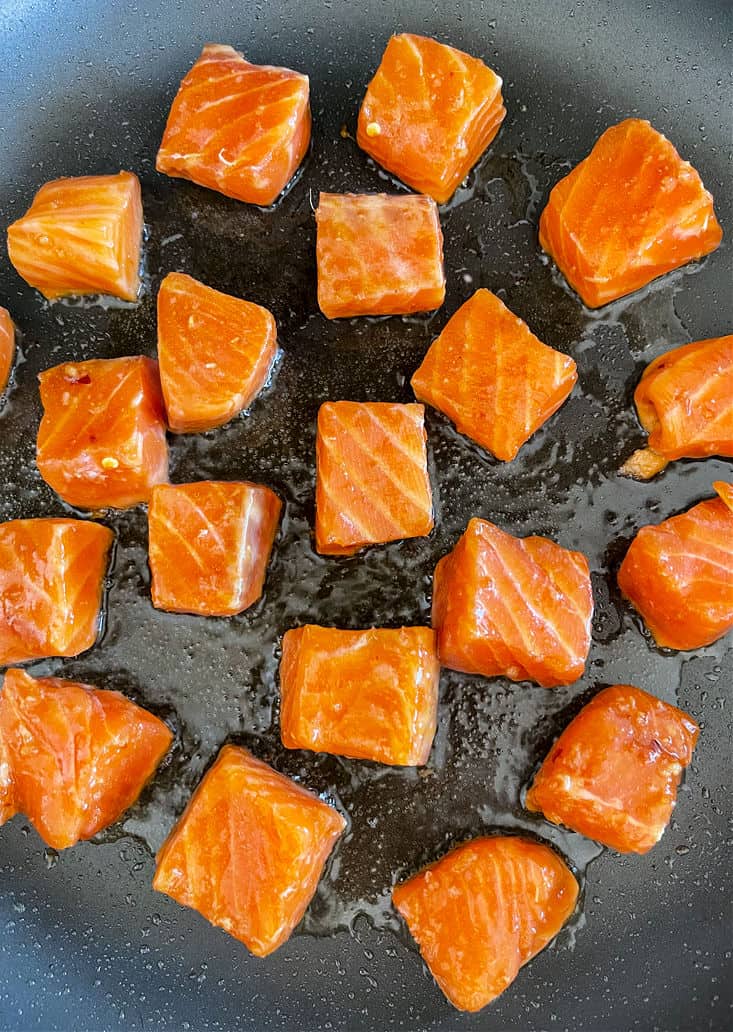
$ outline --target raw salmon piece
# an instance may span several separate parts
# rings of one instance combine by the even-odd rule
[[[317,552],[329,555],[349,555],[368,545],[429,534],[433,527],[432,496],[427,467],[426,435],[424,428],[424,406],[415,404],[363,403],[341,401],[323,403],[318,414],[315,536]]]
[[[733,628],[733,512],[722,499],[718,498],[703,501],[686,512],[672,517],[659,524],[642,527],[632,542],[618,572],[618,583],[622,592],[641,615],[659,646],[679,650],[699,649],[712,643]]]
[[[15,328],[9,313],[5,308],[0,307],[0,395],[4,391],[9,379],[15,356]]]
[[[26,815],[46,844],[55,849],[65,849],[100,832],[115,821],[134,803],[173,742],[172,731],[160,720],[116,691],[101,690],[92,686],[54,678],[34,679],[18,668],[7,670],[0,700],[0,733],[5,744],[12,778],[15,808]]]
[[[436,630],[440,662],[451,669],[492,677],[503,676],[515,681],[532,680],[547,688],[572,683],[582,675],[590,647],[593,600],[588,562],[582,554],[566,549],[544,537],[516,538],[486,520],[473,519],[453,550],[437,563],[434,578],[432,622]]]
[[[414,189],[431,196],[439,203],[447,201],[495,137],[506,114],[501,92],[502,80],[480,60],[452,47],[419,35],[399,34],[390,38],[379,67],[368,88],[359,113],[357,139],[358,145],[380,164]]]
[[[645,120],[628,119],[604,131],[588,157],[554,187],[540,219],[540,242],[586,305],[594,309],[633,292],[663,274],[714,251],[722,240],[722,231],[713,209],[713,200],[694,168],[680,157],[672,144]]]
[[[310,142],[311,126],[308,77],[289,69],[251,64],[238,52],[228,45],[207,44],[196,63],[184,78],[172,105],[156,161],[156,170],[170,176],[183,178],[241,201],[265,206],[273,203],[287,185],[303,160]]]
[[[66,363],[47,370],[39,375],[41,399],[44,410],[37,441],[37,465],[43,479],[70,505],[84,509],[127,508],[148,500],[153,486],[168,480],[168,455],[164,406],[156,361],[137,356],[117,359],[95,359],[77,363]]]
[[[280,721],[282,742],[289,749],[305,749],[396,765],[413,766],[427,763],[437,724],[439,669],[434,631],[423,627],[353,631],[308,625],[288,631],[283,638],[280,671],[281,703]]]
[[[513,460],[521,447],[566,400],[577,380],[576,364],[573,359],[545,345],[490,291],[480,288],[452,317],[440,335],[432,344],[411,382],[416,397],[444,413],[455,423],[458,430],[504,461]]]
[[[697,723],[682,711],[631,685],[615,685],[600,692],[580,711],[557,740],[539,770],[526,797],[527,809],[542,812],[548,821],[564,825],[619,852],[647,853],[660,839],[672,815],[682,771],[690,763],[699,732]]]
[[[49,299],[70,295],[104,294],[132,301],[137,299],[140,283],[139,275],[142,241],[143,218],[140,182],[133,173],[122,171],[117,174],[58,179],[44,185],[38,190],[28,211],[8,228],[8,251],[10,259],[20,276]]]
[[[8,749],[0,726],[0,826],[10,820],[17,812],[15,792]],[[0,714],[2,710],[1,695],[0,697]]]
[[[277,352],[276,327],[273,315],[261,306],[219,292],[182,273],[170,273],[163,279],[158,296],[158,355],[161,381],[170,430],[177,433],[199,432],[223,425],[251,404],[266,382]]]
[[[316,214],[317,239],[318,304],[323,314],[330,319],[354,316],[408,314],[433,310],[441,307],[445,296],[445,279],[443,267],[443,239],[437,207],[432,199],[422,196],[390,196],[383,194],[321,194]]]
[[[299,785],[252,756],[246,749],[229,745],[222,748],[217,759],[196,790],[186,810],[159,853],[153,887],[183,905],[195,910],[245,944],[252,953],[263,958],[285,942],[301,919],[315,891],[327,858],[345,827],[345,820],[336,810]]]
[[[733,485],[722,481],[715,481],[713,484],[713,488],[729,509],[733,510]]]
[[[265,486],[242,482],[204,481],[181,485],[160,485],[153,488],[149,511],[149,559],[152,577],[152,602],[157,609],[211,616],[228,616],[242,612],[260,598],[282,506],[276,494]]]
[[[109,529],[97,523],[70,519],[22,519],[0,524],[0,666],[57,656],[74,656],[90,648],[96,640],[99,628],[103,586],[113,535]]]
[[[450,1002],[462,1011],[478,1011],[496,998],[516,979],[520,969],[555,937],[575,909],[579,888],[576,879],[562,859],[548,846],[517,836],[479,837],[460,846],[393,889],[392,899],[408,926],[433,977]]]
[[[634,396],[640,422],[649,435],[648,447],[634,453],[622,469],[622,473],[646,480],[647,469],[657,472],[670,461],[681,458],[703,458],[713,455],[733,457],[733,335],[689,343],[658,357],[645,369]]]

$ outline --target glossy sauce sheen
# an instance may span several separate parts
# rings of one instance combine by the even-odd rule
[[[497,830],[547,838],[581,877],[601,846],[524,810],[519,793],[581,702],[609,680],[639,683],[712,725],[724,711],[718,701],[733,672],[725,639],[697,657],[661,654],[615,586],[617,565],[634,531],[710,495],[711,479],[730,479],[726,462],[681,462],[648,485],[617,477],[621,462],[645,440],[634,415],[632,392],[645,365],[656,355],[714,329],[692,318],[688,299],[708,293],[720,255],[595,314],[582,309],[536,246],[536,216],[543,196],[581,153],[554,137],[542,143],[544,154],[508,153],[499,141],[442,215],[450,280],[447,305],[432,317],[331,323],[318,316],[314,262],[315,228],[308,195],[312,184],[343,182],[361,192],[383,187],[353,143],[339,141],[338,122],[277,212],[263,212],[151,173],[143,177],[151,286],[137,308],[40,306],[28,291],[22,321],[25,356],[0,418],[13,447],[0,447],[2,516],[58,514],[59,502],[33,469],[39,412],[36,373],[52,363],[143,351],[155,357],[155,290],[165,273],[178,268],[237,297],[253,297],[276,315],[284,358],[271,389],[245,414],[214,433],[175,436],[170,443],[173,480],[247,478],[274,487],[284,501],[284,518],[260,602],[230,621],[171,615],[151,608],[147,558],[147,518],[143,508],[106,514],[117,540],[103,641],[78,659],[40,669],[134,694],[146,707],[175,720],[177,745],[140,801],[95,844],[79,845],[47,872],[34,834],[25,839],[21,817],[3,830],[16,857],[35,865],[30,889],[19,885],[17,898],[45,907],[68,878],[73,891],[104,863],[116,909],[99,914],[95,957],[128,964],[150,945],[142,963],[163,963],[172,988],[204,989],[187,972],[208,962],[209,990],[228,1014],[253,1013],[254,1004],[242,1000],[242,980],[262,976],[245,958],[232,967],[232,948],[173,903],[145,891],[156,851],[223,742],[234,739],[353,816],[353,822],[337,845],[295,939],[272,961],[285,994],[328,993],[329,1007],[343,1004],[346,982],[332,960],[314,977],[311,957],[336,957],[367,972],[350,985],[361,1007],[379,997],[427,1021],[435,1007],[456,1023],[438,989],[420,981],[420,966],[404,947],[411,940],[390,903],[389,888],[460,841]],[[442,671],[438,732],[427,766],[421,771],[284,749],[280,741],[277,682],[281,638],[287,629],[310,621],[353,628],[429,624],[432,571],[478,513],[516,535],[541,534],[588,555],[596,598],[594,637],[584,678],[571,687],[542,688]],[[330,397],[406,404],[415,400],[408,381],[449,317],[481,285],[502,297],[548,345],[574,356],[580,382],[568,401],[510,463],[497,463],[430,408],[425,417],[437,523],[430,535],[370,548],[355,558],[322,558],[313,549],[316,420],[319,406]],[[517,985],[481,1019],[500,1023],[506,1013],[532,1014],[556,974],[553,1009],[568,998],[567,972],[594,970],[596,951],[608,946],[607,923],[616,919],[616,886],[629,884],[609,856],[592,866],[585,902],[548,956],[526,970]],[[693,884],[703,849],[720,871],[720,848],[700,829],[719,829],[724,763],[718,736],[709,736],[693,762],[661,852],[665,864],[641,886],[660,899],[673,877],[677,892],[702,898]],[[123,920],[133,946],[108,953],[106,917]],[[36,933],[29,915],[13,914],[17,929],[6,933],[10,951]],[[633,940],[621,959],[623,971],[636,962]],[[170,1016],[171,993],[152,1008]],[[124,905],[128,887],[136,905]],[[618,950],[604,952],[610,966]]]
[[[424,765],[428,760],[437,724],[439,668],[434,631],[421,627],[349,631],[309,625],[288,631],[283,639],[280,669],[280,725],[284,746],[359,758],[392,765]]]
[[[646,853],[659,841],[671,817],[682,772],[690,763],[700,729],[694,720],[680,710],[630,685],[616,685],[599,692],[579,713],[554,744],[527,793],[526,804],[530,810],[542,812],[549,821],[561,823],[620,852]]]

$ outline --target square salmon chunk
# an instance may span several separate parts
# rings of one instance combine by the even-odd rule
[[[282,742],[287,748],[312,750],[395,765],[424,765],[427,761],[437,725],[439,667],[433,630],[422,627],[353,631],[308,625],[288,631],[283,638],[280,672],[281,707],[280,716]]]
[[[267,568],[279,521],[282,505],[277,495],[265,486],[242,482],[202,481],[183,485],[159,485],[153,491],[149,509],[149,560],[152,578],[152,598],[155,608],[211,616],[229,616],[242,612],[260,598]]]
[[[590,154],[553,188],[540,220],[540,243],[587,306],[597,308],[641,288],[659,276],[716,250],[723,236],[713,208],[713,199],[694,168],[682,159],[670,141],[644,120],[631,118],[607,129],[597,141]]]
[[[41,400],[44,411],[37,438],[37,465],[43,479],[70,505],[83,509],[127,508],[149,500],[152,486],[168,480],[168,452],[165,416],[157,363],[147,357],[135,356],[115,359],[96,359],[56,366],[39,374]]]
[[[564,825],[623,853],[647,853],[660,839],[672,815],[682,771],[690,763],[699,732],[697,722],[680,710],[631,685],[616,685],[600,691],[569,724],[548,753],[527,794],[526,807],[543,813],[548,821]]]
[[[139,273],[142,243],[143,217],[140,183],[133,173],[122,171],[116,175],[89,176],[59,179],[45,184],[38,190],[28,211],[8,228],[8,251],[10,259],[20,276],[49,299],[70,295],[111,295],[130,301],[137,299],[140,284]]]
[[[161,285],[157,299],[158,355],[161,382],[170,431],[178,433],[200,432],[223,425],[252,403],[267,381],[277,350],[276,320],[268,310],[258,305],[220,292],[184,274],[174,272],[167,275]]]
[[[229,45],[207,44],[196,62],[181,83],[171,108],[156,161],[156,170],[173,177],[184,178],[243,202],[266,206],[272,204],[287,186],[304,158],[310,142],[311,126],[308,77],[290,69],[252,64]]]
[[[173,735],[165,723],[119,693],[57,678],[32,678],[20,669],[7,670],[0,699],[0,736],[4,746],[14,809],[29,819],[47,845],[60,850],[90,838],[116,821],[135,801],[155,771],[172,743]]]
[[[575,909],[579,891],[577,880],[560,856],[547,845],[517,836],[481,837],[463,844],[393,889],[392,900],[419,946],[424,960],[448,1000],[459,1010],[475,1012],[492,1002],[514,981],[522,967],[553,940]]]
[[[374,160],[419,192],[431,195],[439,204],[447,201],[495,137],[506,114],[501,92],[502,80],[480,60],[452,47],[422,36],[406,33],[391,37],[378,69],[368,88],[359,113],[357,142]]]
[[[321,194],[316,214],[317,243],[318,301],[322,313],[329,318],[407,314],[434,310],[442,305],[445,295],[445,279],[443,267],[443,240],[437,208],[433,199],[421,196],[390,196],[382,194]]]
[[[544,537],[516,538],[487,521],[474,518],[452,551],[438,562],[434,575],[432,621],[437,637],[440,662],[450,669],[492,677],[503,676],[515,681],[530,680],[548,688],[574,682],[582,675],[590,648],[593,599],[588,561],[582,554],[567,549]]]
[[[423,406],[415,404],[367,403],[341,401],[322,404],[318,416],[316,466],[316,518],[315,535],[317,552],[329,555],[349,555],[368,545],[430,534],[433,526],[432,496],[428,470]]]
[[[256,956],[265,957],[285,942],[301,919],[318,885],[324,865],[347,823],[337,811],[310,792],[251,755],[245,748],[226,745],[196,790],[186,810],[159,853],[153,885],[156,890],[193,909],[243,943]]]
[[[566,400],[577,380],[576,364],[572,358],[545,345],[492,292],[480,288],[451,318],[439,337],[434,341],[411,381],[416,397],[446,414],[460,431],[503,461],[513,460],[521,447]]]
[[[90,648],[96,640],[100,627],[103,584],[114,533],[98,523],[79,520],[47,518],[14,520],[0,525],[0,667],[55,656],[74,656]]]

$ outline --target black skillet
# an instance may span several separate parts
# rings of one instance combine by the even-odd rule
[[[149,607],[143,511],[110,516],[118,538],[104,639],[84,657],[34,667],[121,689],[171,720],[178,737],[172,760],[126,819],[106,836],[56,858],[19,817],[0,832],[0,1027],[11,1029],[723,1029],[730,1002],[730,938],[725,833],[730,775],[728,722],[733,652],[722,642],[697,654],[660,654],[617,594],[614,571],[632,533],[711,494],[711,480],[732,475],[725,461],[679,462],[647,486],[619,479],[614,471],[641,439],[630,401],[642,365],[670,346],[731,330],[730,7],[726,2],[400,2],[198,3],[5,0],[0,5],[0,224],[19,216],[41,183],[56,176],[132,169],[142,178],[148,236],[146,294],[136,308],[48,306],[0,258],[0,302],[10,308],[23,334],[23,359],[0,417],[0,518],[55,514],[65,510],[36,474],[33,446],[39,412],[36,373],[70,358],[155,352],[154,296],[163,273],[176,268],[273,309],[284,358],[270,394],[226,429],[172,441],[173,479],[245,477],[275,486],[288,506],[263,602],[235,621],[212,621],[160,614]],[[555,691],[445,673],[442,683],[441,724],[430,765],[421,775],[282,750],[278,742],[276,669],[278,638],[287,627],[306,620],[352,626],[428,621],[431,571],[473,515],[488,516],[515,533],[546,533],[590,556],[597,605],[593,651],[583,681]],[[451,313],[480,284],[500,293],[544,341],[577,357],[581,381],[572,398],[509,466],[495,463],[431,412],[428,421],[438,519],[432,538],[372,549],[356,559],[323,561],[312,553],[314,419],[325,398],[410,400],[409,376]],[[339,130],[353,129],[361,96],[390,33],[403,28],[432,35],[481,56],[504,77],[508,117],[487,158],[444,214],[448,301],[434,317],[329,323],[318,314],[315,297],[312,206],[319,190],[398,190]],[[234,940],[150,889],[154,852],[215,752],[225,739],[237,740],[348,810],[352,823],[299,934],[267,961],[254,960]],[[650,118],[696,166],[713,194],[727,240],[712,258],[594,316],[584,310],[543,258],[536,242],[537,217],[549,188],[610,124],[633,113]],[[582,914],[495,1004],[476,1017],[461,1016],[444,1001],[384,900],[391,883],[464,837],[505,828],[549,838],[585,880]],[[520,790],[553,738],[599,685],[628,680],[688,709],[704,726],[670,829],[648,857],[621,857],[598,849],[521,812]],[[177,83],[207,40],[234,44],[254,61],[285,64],[310,74],[315,125],[313,147],[300,180],[276,209],[263,212],[154,172],[154,156]]]

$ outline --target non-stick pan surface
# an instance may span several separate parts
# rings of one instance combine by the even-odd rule
[[[725,461],[679,462],[647,486],[616,477],[617,467],[641,439],[632,409],[632,390],[644,363],[671,346],[731,330],[730,11],[727,2],[429,2],[98,3],[93,0],[4,0],[0,5],[0,224],[20,215],[41,183],[56,176],[131,169],[141,176],[148,233],[146,294],[138,306],[46,305],[1,258],[1,298],[21,327],[23,360],[0,416],[0,518],[64,513],[34,468],[38,370],[67,359],[155,352],[154,298],[161,276],[174,268],[270,307],[277,317],[283,357],[273,387],[246,416],[217,432],[172,440],[172,479],[244,478],[271,484],[287,502],[285,520],[261,604],[231,622],[169,616],[149,606],[144,511],[109,515],[117,537],[105,635],[95,649],[73,661],[37,664],[33,672],[56,672],[122,690],[172,721],[178,735],[172,760],[114,832],[56,857],[19,817],[0,832],[0,1027],[11,1029],[723,1029],[730,1005],[729,898],[725,851],[733,651],[724,642],[695,654],[661,654],[618,595],[614,571],[634,531],[711,495],[711,480],[732,475]],[[432,568],[474,514],[489,517],[516,534],[542,532],[589,555],[597,604],[593,650],[582,682],[556,691],[446,673],[442,681],[440,728],[429,766],[419,774],[284,750],[279,745],[276,677],[279,636],[304,620],[350,626],[427,622]],[[494,462],[430,412],[428,422],[438,521],[432,537],[369,550],[352,560],[322,560],[311,549],[316,408],[327,398],[410,401],[409,376],[451,313],[479,285],[497,291],[542,339],[577,358],[581,382],[570,401],[508,466]],[[390,32],[405,29],[437,36],[485,59],[504,77],[508,118],[490,153],[443,215],[448,301],[434,317],[330,323],[318,314],[315,297],[313,205],[320,190],[397,190],[339,130],[354,128],[359,101]],[[299,934],[267,961],[254,960],[234,940],[152,890],[153,854],[223,741],[237,740],[346,809],[352,822]],[[586,312],[544,259],[537,244],[537,218],[549,188],[610,123],[631,114],[647,117],[696,165],[715,198],[727,239],[713,257],[597,314]],[[385,903],[391,883],[467,836],[505,828],[549,838],[585,880],[582,914],[494,1005],[473,1018],[450,1009]],[[704,731],[669,830],[648,857],[619,857],[522,813],[522,787],[555,735],[600,685],[629,681],[678,703],[700,721]],[[313,147],[300,180],[275,210],[260,211],[154,172],[154,157],[173,93],[204,41],[231,42],[254,61],[289,65],[311,75],[315,127]]]

